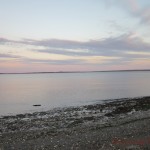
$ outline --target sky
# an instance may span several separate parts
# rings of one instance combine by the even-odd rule
[[[150,1],[146,0],[31,0],[0,0],[0,73],[11,73],[34,72],[46,72],[69,71],[93,71],[116,70],[148,69],[150,69]]]

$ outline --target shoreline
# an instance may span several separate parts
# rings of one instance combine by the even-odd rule
[[[1,72],[0,74],[39,74],[54,73],[88,73],[103,72],[133,72],[137,71],[135,72],[140,71],[150,71],[150,69],[132,69],[130,70],[103,70],[99,71],[101,70],[89,71],[63,71],[49,72],[17,72],[19,73],[15,72],[10,72],[4,73],[6,72]]]
[[[7,118],[11,117],[9,118],[13,117],[12,118],[16,116],[23,116],[21,117],[25,116],[24,117],[29,115],[29,116],[33,114],[42,113],[40,114],[44,113],[48,113],[49,114],[50,112],[54,112],[58,110],[64,110],[70,108],[75,109],[73,108],[78,108],[87,107],[93,105],[93,106],[98,105],[103,105],[113,102],[125,101],[128,100],[126,101],[130,100],[129,101],[133,99],[134,100],[149,98],[150,96],[139,96],[135,97],[131,97],[121,98],[117,98],[109,99],[111,98],[106,99],[91,101],[86,102],[89,104],[82,104],[72,105],[64,106],[52,107],[53,108],[44,107],[43,109],[42,104],[31,104],[34,109],[35,105],[41,105],[36,108],[40,108],[36,110],[32,109],[31,109],[28,111],[26,110],[22,112],[14,112],[16,113],[10,112],[11,113],[2,114],[0,115],[0,119],[3,118]]]
[[[0,149],[8,150],[13,149],[22,149],[20,150],[29,149],[60,149],[64,150],[69,149],[83,149],[83,148],[88,150],[93,149],[114,149],[121,148],[119,149],[130,148],[137,149],[150,148],[150,129],[149,125],[150,121],[150,97],[136,97],[138,98],[117,99],[113,101],[109,100],[105,103],[101,104],[96,103],[96,104],[77,107],[73,107],[59,108],[48,111],[22,114],[11,116],[2,116],[0,119]],[[149,139],[146,144],[145,139]],[[141,144],[142,142],[143,139],[143,144]]]

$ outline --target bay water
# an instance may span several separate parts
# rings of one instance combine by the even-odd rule
[[[43,111],[59,107],[76,106],[106,102],[104,101],[110,99],[127,98],[147,96],[150,96],[150,71],[125,71],[121,72],[98,72],[76,73],[48,73],[26,74],[0,74],[0,116],[4,115],[8,115],[24,113],[28,113],[38,111]],[[35,104],[40,104],[40,107],[34,107]]]

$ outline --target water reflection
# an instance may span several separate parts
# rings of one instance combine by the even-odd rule
[[[134,97],[141,96],[148,96],[150,89],[150,72],[144,72],[114,72],[80,73],[70,73],[66,74],[64,73],[42,74],[22,74],[4,75],[0,75],[0,115],[4,114],[13,113],[18,113],[25,112],[36,109],[38,108],[33,108],[32,104],[40,104],[42,105],[41,109],[47,109],[57,107],[86,104],[90,102],[93,102],[97,100],[109,99],[114,98]]]

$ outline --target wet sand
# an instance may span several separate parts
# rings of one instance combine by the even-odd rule
[[[122,149],[150,149],[150,97],[142,97],[140,98],[109,100],[102,104],[96,104],[78,107],[59,108],[44,112],[38,112],[30,114],[21,114],[14,116],[4,116],[0,118],[0,150],[12,150],[10,149],[19,150],[54,150],[52,149],[61,150],[71,150],[69,149],[78,150],[98,150],[105,149],[103,150]]]

